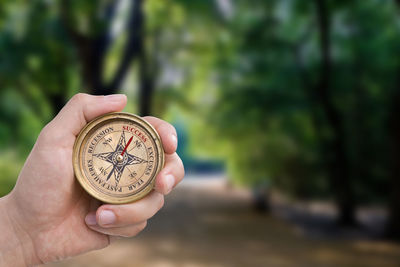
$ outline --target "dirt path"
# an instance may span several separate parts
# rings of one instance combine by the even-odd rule
[[[280,219],[256,214],[250,208],[250,195],[245,191],[229,189],[222,179],[206,179],[200,180],[186,179],[167,199],[163,210],[152,219],[143,233],[134,238],[119,241],[105,249],[80,256],[70,260],[50,265],[54,267],[113,266],[125,267],[138,266],[164,267],[175,266],[189,267],[206,266],[387,266],[400,266],[400,245],[377,241],[359,240],[348,240],[317,238],[310,239],[304,236],[292,226]]]

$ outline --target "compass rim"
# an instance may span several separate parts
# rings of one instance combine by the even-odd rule
[[[75,177],[83,189],[91,196],[105,203],[114,204],[123,204],[136,201],[146,196],[154,188],[156,177],[163,167],[165,160],[165,155],[160,136],[153,126],[148,122],[139,116],[137,115],[125,112],[114,112],[105,114],[99,116],[87,123],[82,129],[76,138],[73,148],[73,166]],[[108,120],[112,121],[119,120],[125,119],[141,126],[153,140],[158,153],[158,164],[153,176],[150,178],[150,182],[139,192],[127,197],[114,197],[106,195],[97,190],[90,184],[89,179],[84,173],[83,169],[81,166],[81,159],[84,146],[89,139],[88,133],[103,123],[106,124]]]

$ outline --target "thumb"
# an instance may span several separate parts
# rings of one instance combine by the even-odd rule
[[[52,139],[71,138],[74,140],[82,128],[91,120],[99,116],[110,112],[121,111],[125,106],[127,102],[127,97],[122,94],[118,94],[103,96],[97,96],[81,93],[74,95],[58,114],[45,128],[40,135],[46,135],[46,138],[49,142],[48,136]]]

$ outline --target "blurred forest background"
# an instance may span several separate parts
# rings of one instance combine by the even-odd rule
[[[126,93],[129,99],[126,111],[139,114],[158,116],[174,124],[180,135],[179,153],[183,158],[188,174],[225,172],[231,182],[252,189],[256,208],[269,212],[272,191],[296,201],[327,201],[334,204],[336,225],[358,227],[357,208],[364,205],[377,205],[385,210],[385,222],[382,236],[392,239],[400,239],[400,90],[400,1],[388,0],[339,1],[263,0],[115,0],[85,0],[0,0],[0,195],[6,195],[12,188],[24,161],[42,127],[53,118],[71,96],[79,92],[99,94]]]

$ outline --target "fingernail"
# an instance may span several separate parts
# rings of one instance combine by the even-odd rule
[[[173,134],[171,137],[173,143],[174,143],[176,149],[178,144],[177,136]]]
[[[111,211],[107,210],[104,210],[100,212],[99,219],[99,223],[102,225],[106,225],[115,223],[116,219],[116,218],[115,214]]]
[[[165,180],[166,190],[165,194],[167,194],[171,192],[175,183],[175,181],[174,177],[170,174],[168,174],[167,176],[166,174]]]
[[[120,102],[124,100],[126,96],[123,94],[112,94],[110,95],[106,95],[105,97],[106,101],[113,102]]]
[[[85,218],[85,221],[87,225],[96,225],[96,215],[97,214],[92,213],[88,214]]]

